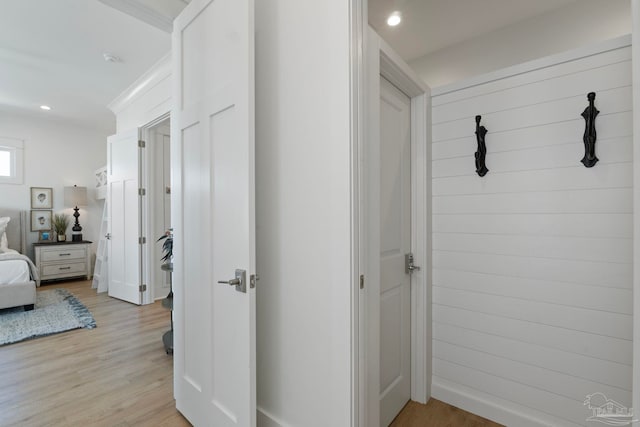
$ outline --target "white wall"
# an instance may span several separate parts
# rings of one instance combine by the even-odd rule
[[[433,370],[433,396],[508,425],[583,425],[590,412],[583,404],[587,394],[597,392],[630,407],[632,383],[632,268],[633,254],[631,64],[630,37],[605,44],[609,50],[595,56],[586,50],[522,65],[484,78],[487,83],[459,84],[459,89],[433,91]],[[585,94],[596,91],[598,141],[596,151],[600,161],[591,170],[582,166],[584,121],[580,114],[588,104]],[[487,175],[481,179],[475,172],[474,155],[476,148],[474,116],[479,113],[487,130]],[[610,50],[617,43],[628,47]]]
[[[71,215],[74,210],[64,205],[64,187],[73,185],[86,186],[89,206],[81,208],[79,221],[83,229],[83,237],[94,242],[93,249],[94,254],[99,237],[99,231],[104,201],[95,199],[95,178],[94,171],[106,164],[106,132],[70,125],[44,118],[3,113],[0,117],[0,136],[24,140],[24,180],[22,185],[0,184],[0,207],[15,209],[30,210],[30,187],[53,187],[53,213],[64,212]],[[39,234],[27,232],[28,243],[36,242]],[[33,258],[33,248],[29,246],[28,254]]]
[[[410,66],[433,88],[448,84],[465,78],[492,71],[579,47],[631,33],[630,4],[629,0],[580,0],[556,10],[492,32],[472,40],[442,49],[410,62]]]
[[[256,2],[256,123],[257,268],[260,278],[257,287],[257,369],[259,426],[350,426],[351,408],[350,329],[351,280],[350,263],[350,173],[349,2],[334,0],[318,2],[301,2],[297,0],[277,0],[269,2]]]

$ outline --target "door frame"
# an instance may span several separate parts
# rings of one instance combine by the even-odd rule
[[[155,270],[159,268],[160,262],[154,258],[154,247],[159,236],[153,235],[154,222],[150,214],[152,210],[150,194],[154,194],[151,188],[156,184],[151,174],[153,170],[151,163],[154,158],[152,151],[156,148],[153,146],[155,142],[151,143],[151,129],[162,122],[170,118],[170,112],[166,112],[140,127],[140,139],[145,141],[145,147],[141,156],[140,187],[146,189],[146,196],[142,197],[140,217],[142,222],[140,230],[143,237],[146,237],[146,243],[143,244],[142,252],[141,267],[140,265],[142,276],[141,283],[147,285],[146,290],[142,294],[142,305],[151,304],[155,302],[154,295],[154,288],[155,284],[150,282],[159,276]]]
[[[430,133],[430,90],[392,49],[369,26],[364,42],[362,105],[361,111],[354,105],[363,121],[363,139],[359,140],[358,147],[360,171],[358,220],[360,257],[359,262],[364,279],[364,287],[358,294],[358,320],[354,346],[358,352],[356,371],[358,375],[356,410],[358,417],[356,425],[365,426],[379,426],[379,371],[380,295],[379,254],[380,250],[379,207],[380,154],[379,147],[380,76],[384,77],[406,94],[411,100],[411,230],[412,240],[411,247],[416,263],[422,269],[411,277],[411,400],[426,404],[431,395],[431,256],[431,189],[430,164],[431,160]]]

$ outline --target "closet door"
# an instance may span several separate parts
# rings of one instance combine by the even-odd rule
[[[107,198],[109,231],[107,235],[108,267],[108,292],[109,296],[136,304],[141,304],[141,267],[142,254],[139,240],[141,227],[141,203],[139,191],[140,167],[139,128],[108,137],[108,189]]]

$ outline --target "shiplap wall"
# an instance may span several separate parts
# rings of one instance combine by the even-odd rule
[[[632,174],[631,53],[627,37],[616,42],[617,48],[594,54],[564,57],[525,72],[435,95],[433,101],[433,396],[509,425],[583,426],[591,412],[583,404],[586,394],[597,392],[630,407],[632,372]],[[582,165],[584,121],[580,114],[588,104],[586,94],[596,91],[598,141],[596,149],[600,162],[589,170]],[[479,114],[486,129],[488,175],[482,178],[475,173],[474,154],[476,147],[474,115]]]

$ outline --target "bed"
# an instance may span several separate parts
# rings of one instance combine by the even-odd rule
[[[25,256],[26,250],[26,212],[14,210],[0,210],[0,309],[20,306],[24,306],[26,310],[33,310],[36,297],[36,287],[39,283],[37,270],[31,260]]]

